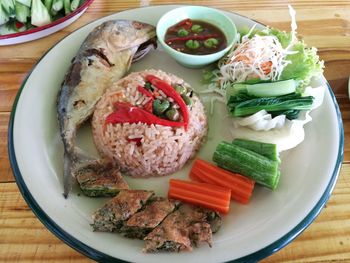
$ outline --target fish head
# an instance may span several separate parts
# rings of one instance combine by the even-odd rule
[[[105,55],[108,57],[112,57],[116,53],[125,50],[135,48],[136,53],[139,47],[144,48],[148,46],[148,43],[154,45],[156,37],[156,30],[154,26],[149,24],[137,21],[129,20],[111,20],[103,23],[97,27],[91,32],[86,41],[85,44],[88,47],[94,46],[96,49],[103,50]]]

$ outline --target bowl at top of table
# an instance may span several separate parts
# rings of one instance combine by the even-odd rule
[[[221,58],[233,45],[236,40],[237,34],[236,27],[232,20],[220,11],[212,8],[201,6],[186,6],[171,10],[161,17],[157,24],[157,36],[160,43],[163,48],[171,57],[184,66],[191,68],[199,68],[214,62]]]

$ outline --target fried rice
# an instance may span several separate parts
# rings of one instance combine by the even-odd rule
[[[145,71],[132,73],[120,80],[108,90],[100,100],[96,106],[92,121],[92,128],[95,145],[101,156],[114,162],[118,165],[123,173],[135,177],[145,177],[162,176],[174,173],[183,167],[188,160],[193,157],[205,139],[207,132],[207,120],[204,108],[200,100],[195,94],[191,94],[192,106],[187,106],[189,113],[189,121],[187,130],[183,127],[174,127],[158,125],[149,125],[142,123],[121,123],[113,124],[105,122],[106,117],[114,111],[114,102],[128,102],[135,106],[141,107],[147,103],[150,98],[138,91],[137,87],[145,85],[145,76],[151,74],[173,85],[180,84],[189,87],[182,79],[172,74],[166,73],[159,70],[147,70]]]

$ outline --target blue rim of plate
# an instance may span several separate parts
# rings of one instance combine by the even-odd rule
[[[92,259],[99,262],[128,262],[123,260],[113,257],[97,250],[85,244],[71,235],[56,224],[54,220],[48,216],[45,212],[39,205],[34,198],[26,185],[18,166],[14,146],[14,142],[13,131],[17,105],[23,90],[28,79],[36,67],[45,56],[60,42],[68,36],[58,42],[46,52],[44,54],[33,67],[24,80],[16,96],[12,109],[9,122],[8,133],[8,150],[9,158],[13,173],[18,187],[23,197],[28,205],[43,224],[48,229],[55,235],[71,247],[79,252]],[[265,258],[275,253],[287,245],[305,230],[317,217],[329,199],[337,181],[344,156],[344,132],[342,119],[340,110],[334,94],[328,82],[324,79],[331,97],[337,115],[339,134],[339,145],[336,163],[329,182],[323,194],[320,199],[313,208],[303,220],[291,230],[282,237],[269,245],[255,252],[228,262],[256,262]],[[147,7],[136,8],[134,9],[153,8],[158,6],[151,6]],[[229,12],[239,16],[246,17],[233,12]],[[95,22],[93,21],[88,24]]]

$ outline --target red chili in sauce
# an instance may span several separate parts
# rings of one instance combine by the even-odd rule
[[[227,41],[224,33],[216,26],[206,22],[198,20],[185,19],[176,24],[168,29],[165,35],[165,41],[169,46],[178,51],[184,53],[196,55],[203,55],[215,53],[226,48],[227,46]]]

